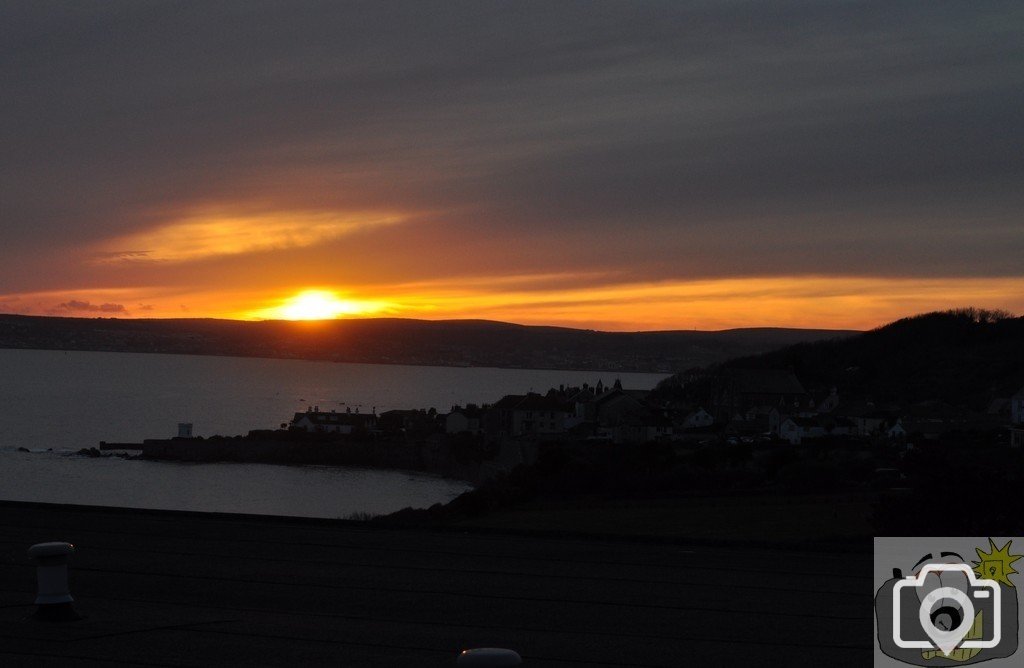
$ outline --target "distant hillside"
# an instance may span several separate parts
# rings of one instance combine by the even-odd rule
[[[755,354],[800,342],[847,336],[856,333],[842,330],[815,330],[760,328],[717,331],[677,331],[625,333],[529,326],[482,320],[431,321],[403,319],[360,319],[313,322],[269,321],[254,322],[207,319],[95,319],[0,315],[0,348],[18,348],[244,356],[394,364],[671,372],[716,363],[732,357]]]
[[[722,364],[722,368],[791,368],[809,390],[838,387],[843,398],[870,399],[880,404],[934,401],[982,411],[993,398],[1010,396],[1024,385],[1024,318],[974,308],[924,314],[903,319],[877,329],[852,337],[796,344],[774,352],[734,359]]]

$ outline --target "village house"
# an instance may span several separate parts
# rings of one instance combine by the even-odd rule
[[[612,389],[602,392],[589,401],[577,403],[575,416],[570,422],[574,425],[590,425],[596,437],[619,443],[637,443],[682,438],[683,431],[687,428],[703,427],[712,424],[713,418],[700,407],[680,415],[678,409],[653,407],[648,403],[650,391],[623,389],[617,380]]]
[[[772,409],[790,413],[809,406],[809,398],[803,386],[791,370],[781,369],[726,369],[719,378],[712,412],[722,419],[747,416],[752,413],[757,416],[768,416]]]
[[[395,409],[379,414],[376,427],[385,432],[402,432],[418,434],[428,434],[436,430],[432,411],[420,409]]]
[[[566,421],[574,415],[574,410],[567,402],[556,396],[544,396],[534,393],[529,393],[511,409],[511,435],[516,436],[565,433],[566,427]]]
[[[665,441],[673,438],[674,428],[671,420],[664,416],[651,412],[641,415],[633,415],[618,421],[613,424],[601,425],[597,432],[597,437],[608,439],[615,443],[644,443],[654,441]]]
[[[882,427],[885,422],[893,417],[893,412],[882,410],[870,401],[860,401],[852,404],[844,403],[843,407],[837,414],[851,421],[854,425],[853,434],[862,437],[868,437],[877,436],[883,431]]]
[[[838,416],[826,415],[818,418],[826,428],[831,436],[858,436],[857,426],[854,421],[843,416]]]
[[[906,438],[907,432],[904,428],[902,419],[897,417],[886,421],[882,427],[884,433],[890,440],[902,440]]]
[[[319,433],[351,434],[356,431],[370,431],[376,427],[377,417],[373,414],[360,414],[358,410],[354,413],[348,408],[345,413],[339,413],[333,410],[329,411],[320,411],[318,406],[294,414],[289,428]]]
[[[856,420],[843,415],[836,415],[829,413],[819,413],[811,409],[803,409],[791,414],[784,414],[776,409],[769,413],[768,418],[770,433],[777,435],[781,439],[794,444],[800,443],[803,439],[820,437],[825,435],[843,437],[865,436]],[[834,408],[838,404],[832,403],[830,407]],[[836,396],[834,391],[827,396]],[[878,424],[883,420],[879,419]]]
[[[456,434],[465,433],[478,434],[483,432],[484,409],[474,404],[469,404],[464,407],[454,406],[445,418],[445,432],[448,434]]]
[[[565,423],[567,429],[586,421],[582,416],[586,412],[585,407],[593,401],[596,395],[595,388],[590,387],[586,382],[580,386],[569,386],[561,385],[557,388],[550,389],[543,396],[547,399],[556,401],[562,409],[567,410],[570,414]],[[604,391],[600,380],[597,387]]]
[[[618,423],[626,419],[643,414],[647,409],[645,401],[650,392],[639,390],[624,390],[619,386],[602,393],[589,402],[582,404],[583,414],[579,416],[586,420],[606,425]]]
[[[1010,442],[1013,447],[1024,447],[1024,386],[1018,392],[1011,397],[1010,404],[1010,414],[1011,418],[1010,433]]]
[[[857,435],[866,437],[873,436],[877,434],[888,417],[887,414],[878,412],[867,415],[846,416],[854,423]]]
[[[679,423],[680,429],[698,429],[710,426],[714,423],[714,419],[712,415],[701,407],[697,408],[686,413]]]
[[[506,436],[511,436],[513,427],[512,422],[513,410],[526,396],[513,394],[503,397],[492,405],[483,416],[483,429],[488,438],[500,438]]]
[[[565,433],[568,424],[575,415],[574,404],[556,392],[543,395],[531,392],[525,395],[507,395],[491,406],[482,416],[482,428],[489,438],[536,436],[547,436]]]
[[[812,392],[807,403],[809,407],[819,414],[834,412],[839,405],[839,395],[836,387],[832,387],[826,392],[822,391],[816,392]]]
[[[752,413],[747,415],[737,415],[727,422],[723,430],[724,435],[732,437],[738,437],[749,441],[755,439],[764,437],[770,434],[770,424],[768,416],[764,415],[757,415]]]
[[[819,438],[825,436],[828,432],[824,425],[816,418],[794,416],[783,419],[780,425],[779,432],[780,438],[794,445],[799,444],[805,439],[812,438]]]

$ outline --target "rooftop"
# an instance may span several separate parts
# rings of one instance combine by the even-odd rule
[[[307,411],[295,413],[291,423],[295,424],[304,419],[315,425],[346,425],[355,426],[364,424],[368,421],[376,419],[376,416],[371,414],[327,412],[328,411]]]
[[[555,396],[548,396],[531,393],[525,396],[522,400],[515,405],[514,410],[521,411],[552,411],[571,412],[573,409],[566,400]]]
[[[865,555],[790,553],[775,550],[689,547],[651,543],[482,533],[380,529],[353,522],[0,502],[0,522],[4,529],[0,567],[0,665],[241,665],[454,666],[458,650],[472,646],[512,647],[524,657],[523,667],[732,665],[771,666],[781,659],[787,666],[863,666],[870,652],[871,565]],[[26,553],[29,545],[63,539],[78,546],[70,561],[71,591],[83,621],[51,623],[30,620],[36,575]]]

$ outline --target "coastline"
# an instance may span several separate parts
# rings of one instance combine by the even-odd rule
[[[297,435],[293,432],[278,431],[254,433],[248,436],[197,438],[148,439],[139,444],[139,454],[132,457],[140,460],[198,463],[244,463],[310,466],[353,467],[387,471],[403,471],[429,474],[445,479],[461,481],[476,486],[500,473],[509,471],[521,462],[512,456],[520,450],[498,448],[496,452],[481,452],[461,456],[450,439],[436,438],[401,441],[318,438],[312,434]]]
[[[204,463],[146,460],[116,455],[86,457],[65,451],[22,452],[7,450],[0,452],[0,498],[11,501],[189,511],[307,517],[365,519],[409,507],[424,508],[446,502],[473,488],[468,482],[410,470],[387,470],[356,466],[284,465],[268,463],[216,462]]]

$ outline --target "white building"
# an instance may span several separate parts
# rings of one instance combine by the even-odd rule
[[[359,429],[370,431],[376,427],[376,416],[371,414],[364,414],[347,412],[342,414],[335,411],[322,412],[316,407],[305,412],[295,413],[291,423],[291,427],[309,432],[350,434]]]
[[[792,444],[800,444],[803,439],[821,437],[827,434],[825,427],[815,419],[800,417],[787,417],[780,423],[779,434],[780,438],[787,441]]]
[[[887,437],[894,440],[906,438],[907,433],[903,425],[901,418],[897,418],[894,423],[887,427],[885,431]]]
[[[685,429],[706,427],[712,425],[714,421],[713,416],[702,408],[698,408],[686,415],[683,420],[681,426]]]

